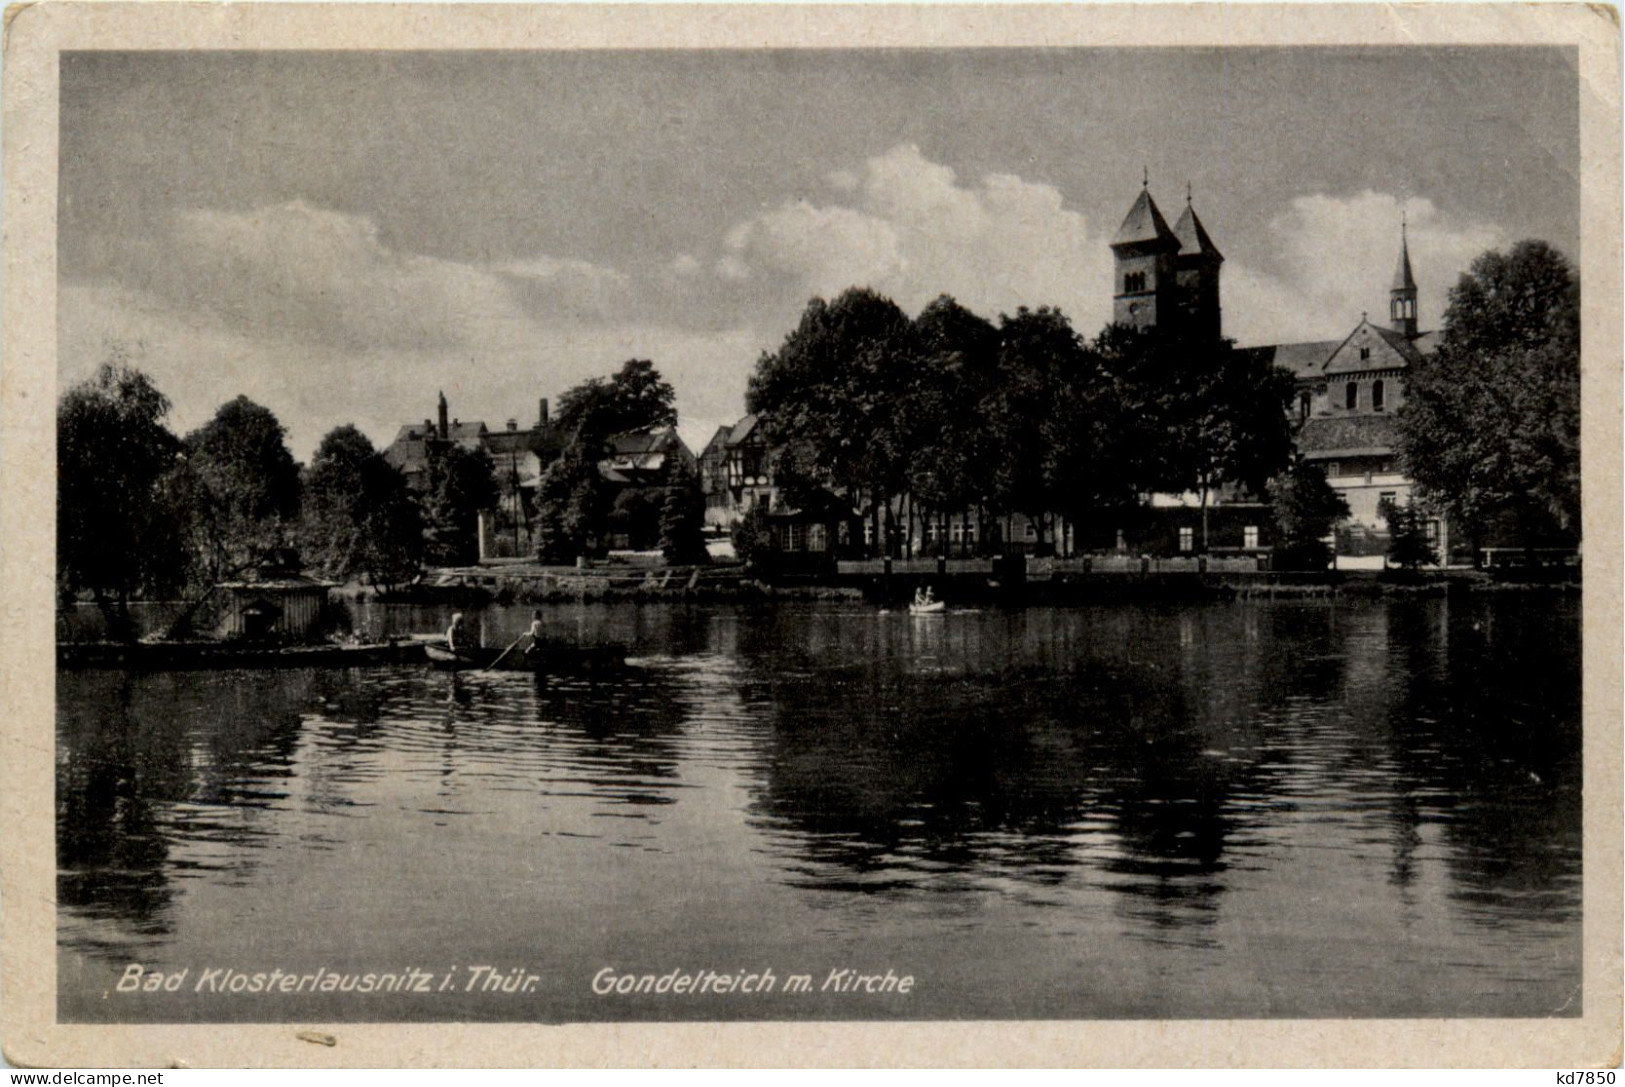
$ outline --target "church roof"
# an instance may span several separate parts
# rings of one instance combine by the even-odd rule
[[[1300,450],[1313,459],[1327,459],[1334,456],[1381,456],[1392,452],[1396,437],[1394,415],[1350,415],[1312,418],[1304,422],[1298,433],[1297,440]]]
[[[1402,230],[1402,245],[1391,289],[1393,291],[1415,291],[1417,288],[1408,254],[1408,244]]]
[[[1178,239],[1168,226],[1166,221],[1150,196],[1148,189],[1142,188],[1141,192],[1125,218],[1111,244],[1115,247],[1156,241],[1160,242],[1177,243]]]
[[[1288,370],[1299,378],[1311,378],[1319,376],[1331,355],[1344,341],[1334,340],[1279,344],[1242,349],[1255,357],[1261,357],[1272,365]]]
[[[1323,372],[1328,375],[1353,373],[1404,368],[1421,359],[1421,354],[1404,334],[1364,319],[1327,359]],[[1366,349],[1365,357],[1361,357],[1361,348]]]
[[[1193,206],[1187,202],[1185,209],[1174,228],[1174,234],[1181,243],[1180,256],[1207,255],[1222,261],[1223,257],[1217,249],[1194,210]]]

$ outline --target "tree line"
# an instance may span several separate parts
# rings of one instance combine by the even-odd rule
[[[242,395],[222,405],[208,422],[182,437],[167,426],[171,401],[117,348],[93,376],[65,391],[58,404],[57,584],[64,600],[87,594],[99,605],[114,636],[132,636],[129,603],[135,599],[179,599],[201,604],[213,586],[293,558],[310,573],[340,581],[357,579],[386,590],[412,582],[425,566],[465,565],[478,560],[478,514],[496,505],[499,485],[487,453],[450,443],[426,442],[425,484],[418,492],[355,425],[341,425],[324,435],[308,465],[297,464],[286,445],[286,429],[270,410]],[[567,437],[565,452],[544,474],[539,505],[544,553],[600,551],[609,527],[628,504],[604,482],[597,468],[613,433],[675,422],[674,392],[647,361],[633,360],[610,380],[591,379],[564,394],[559,422]],[[705,553],[699,532],[704,509],[696,477],[676,460],[656,495],[640,495],[669,558],[691,562]]]
[[[778,350],[760,356],[746,395],[775,451],[775,482],[791,494],[814,485],[833,488],[867,516],[879,551],[897,554],[907,522],[942,525],[951,517],[973,516],[980,528],[1017,513],[1039,525],[1039,548],[1053,546],[1057,517],[1090,533],[1148,493],[1195,493],[1202,504],[1205,546],[1208,505],[1225,488],[1243,488],[1259,496],[1292,464],[1293,434],[1288,412],[1294,378],[1232,343],[1110,326],[1091,341],[1080,336],[1058,308],[1020,309],[992,323],[942,295],[911,320],[895,303],[867,288],[854,288],[829,301],[814,298]]]
[[[889,299],[866,288],[851,288],[829,302],[815,297],[777,350],[762,353],[748,384],[747,410],[757,413],[773,451],[775,480],[789,504],[811,487],[828,487],[868,518],[876,554],[899,554],[911,524],[932,524],[942,540],[948,518],[970,518],[976,541],[989,544],[988,527],[1015,513],[1037,524],[1040,549],[1053,547],[1057,517],[1069,521],[1086,549],[1109,547],[1106,531],[1152,493],[1195,493],[1202,509],[1201,548],[1208,546],[1208,511],[1215,494],[1239,491],[1270,500],[1274,521],[1274,561],[1277,568],[1324,569],[1329,555],[1324,541],[1350,510],[1317,467],[1298,455],[1290,409],[1296,378],[1235,344],[1112,325],[1087,341],[1057,308],[1021,309],[994,324],[942,295],[912,319]],[[1451,290],[1437,351],[1412,364],[1396,423],[1398,461],[1423,504],[1385,505],[1395,561],[1408,567],[1435,560],[1422,536],[1425,506],[1475,542],[1499,530],[1526,542],[1573,543],[1579,530],[1579,284],[1566,258],[1542,241],[1482,254]]]

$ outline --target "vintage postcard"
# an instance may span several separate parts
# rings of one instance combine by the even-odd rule
[[[1620,1051],[1620,80],[1617,14],[1580,5],[560,6],[37,4],[9,8],[5,46],[4,667],[4,1049],[18,1065],[626,1064],[1612,1065]]]

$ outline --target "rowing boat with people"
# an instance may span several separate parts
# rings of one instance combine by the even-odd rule
[[[430,666],[447,670],[487,670],[522,672],[588,672],[618,668],[625,665],[627,653],[624,647],[616,645],[586,646],[558,646],[544,644],[534,648],[509,652],[498,648],[472,647],[453,651],[443,643],[423,643]]]

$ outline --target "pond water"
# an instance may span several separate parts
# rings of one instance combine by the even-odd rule
[[[853,603],[742,607],[611,604],[543,608],[548,631],[561,641],[628,645],[630,667],[611,676],[451,675],[422,668],[164,673],[58,673],[59,1010],[64,1020],[271,1021],[1412,1016],[1540,1016],[1580,1014],[1581,754],[1578,598],[1497,594],[1476,598],[961,611],[918,619]],[[444,629],[445,610],[371,607],[356,620],[381,632]],[[503,645],[529,623],[530,609],[488,608],[477,617],[486,645]],[[615,979],[673,974],[662,992],[613,992]],[[134,965],[175,990],[120,992]],[[841,981],[892,973],[894,984]]]

